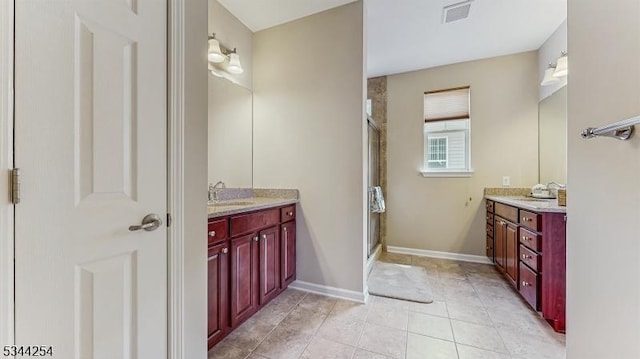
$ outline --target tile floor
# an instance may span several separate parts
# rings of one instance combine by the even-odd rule
[[[493,266],[428,258],[384,253],[380,259],[385,261],[422,266],[427,269],[435,301],[431,304],[422,304],[372,296],[367,305],[289,289],[276,298],[216,346],[209,354],[209,359],[416,359],[560,359],[565,358],[565,335],[555,333],[539,316],[526,305]]]

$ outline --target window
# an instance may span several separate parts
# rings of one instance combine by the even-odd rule
[[[470,176],[472,172],[470,160],[471,156],[470,149],[470,91],[469,87],[424,93],[424,167],[422,174],[427,177],[433,176],[444,177],[463,177]]]

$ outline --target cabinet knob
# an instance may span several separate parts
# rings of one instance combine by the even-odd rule
[[[528,241],[532,239],[526,236],[522,236],[522,240],[524,241]]]
[[[287,212],[288,217],[289,216],[293,216],[293,212]]]
[[[259,237],[257,236],[256,236],[252,239],[257,242],[259,241]]]
[[[262,238],[266,240],[267,239],[267,235],[265,233],[264,235],[263,233]]]
[[[526,259],[524,260],[532,258],[531,256],[524,254],[522,254],[522,259]]]
[[[211,231],[208,233],[210,235],[208,236],[215,237],[216,233],[215,231]]]
[[[288,231],[287,227],[283,227],[283,231],[286,232]]]
[[[531,286],[531,284],[525,281],[522,281],[521,285],[524,287]]]
[[[521,218],[523,219],[523,221],[527,222],[531,222],[532,220],[533,219],[526,217]]]
[[[223,248],[222,251],[223,254],[227,254],[228,252],[228,248]]]

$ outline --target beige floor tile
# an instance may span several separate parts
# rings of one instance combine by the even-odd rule
[[[287,303],[280,303],[272,301],[251,317],[256,320],[275,325],[279,324],[288,314],[293,308],[293,306],[291,306]]]
[[[246,358],[249,359],[269,359],[265,357],[254,353],[253,353],[248,357]]]
[[[518,332],[542,336],[546,335],[552,328],[535,312],[527,308],[521,308],[517,310],[510,309],[491,308],[487,308],[487,311],[496,328],[509,328]]]
[[[453,336],[449,318],[447,318],[418,313],[411,313],[409,320],[408,332],[410,332],[446,340],[453,341]]]
[[[447,306],[445,301],[435,301],[431,303],[411,303],[410,308],[410,312],[416,312],[426,314],[434,315],[444,317],[449,317],[448,313]]]
[[[307,334],[315,334],[327,316],[327,314],[298,306],[288,314],[286,318],[278,325],[286,330],[295,331]]]
[[[292,308],[300,302],[309,293],[298,290],[289,288],[283,292],[271,301],[273,303],[282,305],[286,307]]]
[[[450,303],[448,306],[449,318],[484,325],[492,326],[493,324],[489,315],[484,307],[479,307],[461,304],[459,303]]]
[[[362,336],[358,344],[358,348],[388,356],[395,359],[405,359],[407,332],[400,330],[376,325],[366,322]]]
[[[480,297],[476,294],[470,294],[466,295],[459,294],[455,295],[451,295],[446,297],[447,306],[451,303],[455,303],[477,307],[481,307],[485,305],[484,304]]]
[[[222,342],[237,347],[251,350],[255,349],[258,345],[276,326],[276,325],[251,318],[228,335]]]
[[[227,343],[219,342],[208,354],[208,359],[244,359],[251,353],[251,349],[240,348],[232,346]]]
[[[371,352],[361,349],[356,349],[355,355],[354,355],[353,359],[392,359],[388,357],[383,355]]]
[[[343,300],[338,300],[329,314],[329,318],[330,317],[342,320],[358,320],[363,321],[365,320],[369,310],[372,306],[371,304],[367,304],[359,303],[351,301]]]
[[[457,344],[458,353],[459,359],[509,359],[511,358],[508,354],[494,352],[481,349],[473,347],[460,344]]]
[[[406,359],[454,359],[458,358],[455,343],[449,341],[433,338],[412,333],[409,332],[407,342],[407,352]]]
[[[454,320],[451,320],[455,342],[458,343],[492,351],[503,353],[508,353],[502,340],[502,339],[495,328],[491,326],[487,326]]]
[[[370,310],[366,319],[366,322],[402,330],[407,330],[409,308],[399,308],[391,306],[373,306]]]
[[[523,335],[523,333],[506,328],[498,330],[507,348],[511,355],[520,359],[562,359],[566,357],[566,352],[564,344],[550,337],[542,337],[534,335]]]
[[[382,306],[399,308],[404,309],[409,309],[412,302],[385,297],[371,295],[370,298],[371,304],[371,308]]]
[[[298,359],[303,352],[313,336],[309,334],[305,334],[297,331],[289,331],[282,328],[278,327],[255,349],[255,354],[261,355],[273,359]]]
[[[309,293],[299,302],[298,306],[304,308],[312,310],[316,312],[324,314],[328,314],[336,303],[338,299],[313,293]]]
[[[305,350],[300,358],[303,359],[351,359],[355,350],[355,347],[342,344],[318,337],[314,337]]]
[[[383,252],[378,259],[380,261],[387,262],[391,263],[404,264],[410,265],[412,262],[412,256],[408,255],[401,254],[395,253]]]
[[[323,323],[319,329],[316,335],[320,337],[340,343],[352,346],[355,346],[360,338],[365,324],[363,321],[346,318],[347,319],[333,317],[329,316]]]

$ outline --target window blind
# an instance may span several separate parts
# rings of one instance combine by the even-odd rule
[[[470,118],[470,87],[459,88],[429,92],[425,92],[424,97],[424,116],[425,122],[431,122],[452,120],[465,119]]]

